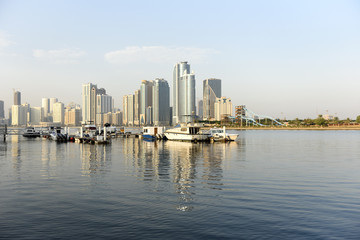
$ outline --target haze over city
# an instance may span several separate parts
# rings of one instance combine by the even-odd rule
[[[111,1],[102,2],[98,1],[0,1],[0,99],[4,100],[6,112],[13,103],[13,89],[20,90],[23,102],[27,102],[34,106],[41,106],[41,98],[55,97],[66,104],[73,102],[81,104],[81,85],[90,81],[105,88],[115,101],[115,107],[122,108],[122,97],[137,89],[142,80],[166,79],[172,87],[174,65],[181,61],[188,61],[195,74],[197,100],[202,99],[202,81],[208,78],[218,78],[222,80],[222,94],[232,99],[233,105],[245,105],[254,112],[280,118],[305,118],[327,113],[342,118],[355,118],[360,112],[359,78],[360,52],[360,3],[355,1],[227,1],[220,3],[216,1],[182,1],[181,5],[175,2],[161,1],[137,1],[133,2]]]

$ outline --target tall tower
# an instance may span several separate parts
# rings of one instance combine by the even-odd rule
[[[14,91],[14,105],[21,105],[21,92],[17,91]]]
[[[186,62],[180,62],[175,65],[173,73],[173,123],[176,124],[180,122],[188,122],[192,121],[196,113],[196,107],[195,98],[196,100],[195,91],[195,75],[192,73],[190,73],[190,65]]]
[[[98,86],[91,83],[86,83],[88,84],[83,84],[82,89],[82,120],[86,123],[90,123],[95,124],[96,112],[96,103],[97,87]]]
[[[157,79],[154,81],[152,96],[153,110],[152,114],[153,114],[152,120],[153,118],[153,124],[156,125],[169,125],[170,123],[170,91],[169,86],[167,81],[163,79]]]
[[[140,121],[140,125],[144,125],[148,122],[148,118],[151,118],[147,112],[148,107],[152,107],[152,91],[153,81],[149,81],[143,80],[140,87],[140,101],[139,105],[140,111],[139,119]]]
[[[56,98],[50,98],[49,101],[49,112],[52,113],[53,113],[53,108],[54,104],[58,102],[58,99]]]
[[[203,118],[207,120],[214,119],[215,117],[215,104],[216,98],[220,98],[221,96],[221,80],[219,79],[211,78],[209,79],[205,79],[203,82]]]
[[[42,98],[42,105],[44,117],[47,121],[48,114],[50,113],[50,99],[48,98]]]

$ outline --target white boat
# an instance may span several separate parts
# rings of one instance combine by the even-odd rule
[[[148,127],[143,127],[142,137],[146,140],[152,140],[159,139],[163,139],[165,135],[164,135],[166,128],[163,126],[150,126]]]
[[[59,127],[52,127],[49,134],[49,139],[52,140],[60,142],[61,140],[61,142],[65,142],[69,139],[68,138],[67,134],[65,134],[61,133],[61,128]]]
[[[40,137],[40,132],[35,130],[33,127],[27,127],[24,132],[23,135],[25,137],[33,138]]]
[[[165,135],[168,140],[189,141],[208,141],[210,136],[209,133],[203,133],[200,128],[204,126],[203,125],[198,123],[193,123],[185,124],[187,123],[182,123],[180,124],[179,124],[173,128],[165,131]]]
[[[226,133],[226,131],[225,127],[221,128],[212,128],[209,130],[210,136],[211,134],[211,139],[215,141],[234,141],[238,138],[238,134],[234,134]]]

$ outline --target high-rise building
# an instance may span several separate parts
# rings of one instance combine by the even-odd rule
[[[105,115],[111,115],[113,108],[112,103],[113,105],[112,97],[108,95],[102,94],[98,94],[97,97],[97,106],[96,113],[97,111],[96,118],[96,124],[101,126],[105,124],[106,123],[111,123]]]
[[[153,122],[149,124],[160,125],[170,125],[170,91],[169,86],[167,81],[163,79],[157,79],[153,82],[152,93],[152,116],[153,114],[152,120]]]
[[[17,91],[14,91],[14,105],[21,105],[21,92]]]
[[[214,106],[216,99],[221,97],[221,80],[219,79],[211,78],[209,79],[205,79],[203,82],[203,118],[206,120],[211,120],[215,118],[215,111]]]
[[[97,95],[106,95],[106,90],[103,88],[98,89],[97,87],[98,86],[91,83],[87,83],[82,85],[82,120],[85,124],[86,123],[96,124],[97,108],[98,110],[97,99],[98,101]],[[112,110],[111,108],[110,113]]]
[[[81,120],[81,109],[80,107],[75,105],[71,105],[69,104],[65,109],[65,115],[64,124],[67,126],[80,126]]]
[[[127,117],[128,117],[127,121],[127,125],[129,126],[133,126],[134,124],[134,94],[130,94],[129,96],[128,94],[128,102],[127,100],[128,105],[127,108],[128,112]]]
[[[176,124],[180,122],[188,122],[192,121],[196,113],[196,105],[195,101],[196,97],[195,92],[195,75],[192,73],[190,73],[190,65],[186,62],[181,62],[176,64],[174,68],[173,75],[173,124]]]
[[[65,112],[64,105],[62,102],[57,102],[53,104],[53,122],[55,123],[59,123],[60,125],[64,125],[65,116]]]
[[[38,124],[43,121],[43,111],[42,107],[30,107],[29,116],[29,123],[33,125],[34,124]]]
[[[124,125],[127,125],[128,111],[128,95],[124,95],[126,96],[123,96],[123,121],[122,121]]]
[[[90,123],[92,120],[93,122],[96,120],[91,118],[92,114],[92,110],[93,112],[94,110],[91,106],[91,99],[95,97],[92,91],[93,88],[97,88],[97,86],[91,83],[87,83],[82,85],[82,121],[86,123]]]
[[[140,87],[140,102],[139,106],[140,108],[140,113],[139,117],[140,125],[144,125],[148,123],[149,122],[147,119],[147,118],[151,118],[147,109],[152,106],[152,91],[153,81],[151,81],[143,80]]]
[[[116,126],[120,126],[123,125],[123,121],[122,112],[120,111],[118,111],[112,114],[112,125]]]
[[[199,118],[199,119],[203,119],[203,100],[199,100],[198,102],[197,115]]]
[[[233,106],[230,98],[222,97],[220,98],[216,98],[215,105],[215,119],[216,121],[220,121],[225,117],[232,116],[233,112]]]
[[[3,118],[5,118],[4,105],[4,101],[0,100],[0,119]]]
[[[48,98],[42,98],[42,106],[43,110],[44,120],[47,121],[47,118],[50,112],[50,99]]]
[[[141,93],[140,89],[139,89],[135,91],[134,100],[134,125],[138,126],[139,124],[140,126],[140,107],[141,97]]]
[[[134,124],[134,94],[128,94],[130,95],[125,95],[123,98],[123,124],[129,126],[133,126]]]
[[[102,94],[98,94],[97,97],[97,114],[107,113],[112,112],[112,102],[113,104],[112,98],[111,96]]]
[[[49,101],[49,112],[52,113],[53,113],[53,106],[57,101],[58,103],[58,99],[56,98],[50,98]]]
[[[14,126],[23,126],[27,124],[28,120],[28,116],[29,108],[30,108],[29,104],[23,104],[21,105],[12,105],[12,110],[11,108],[12,116],[12,120],[11,124]]]

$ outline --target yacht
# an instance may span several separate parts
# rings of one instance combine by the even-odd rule
[[[226,131],[225,127],[221,128],[212,128],[209,130],[210,136],[211,134],[211,139],[215,141],[234,141],[238,138],[238,134],[234,134],[226,133]]]
[[[40,137],[40,132],[35,130],[35,128],[33,127],[27,127],[24,132],[23,135],[25,137],[33,138]]]
[[[189,141],[208,141],[210,137],[209,133],[205,133],[201,131],[201,127],[203,127],[203,125],[198,123],[191,123],[185,124],[187,123],[182,123],[180,124],[179,124],[173,128],[165,131],[165,135],[168,140]]]
[[[60,141],[62,142],[66,142],[68,137],[67,134],[65,134],[61,133],[61,127],[51,127],[49,135],[49,139],[52,140],[60,142]]]

